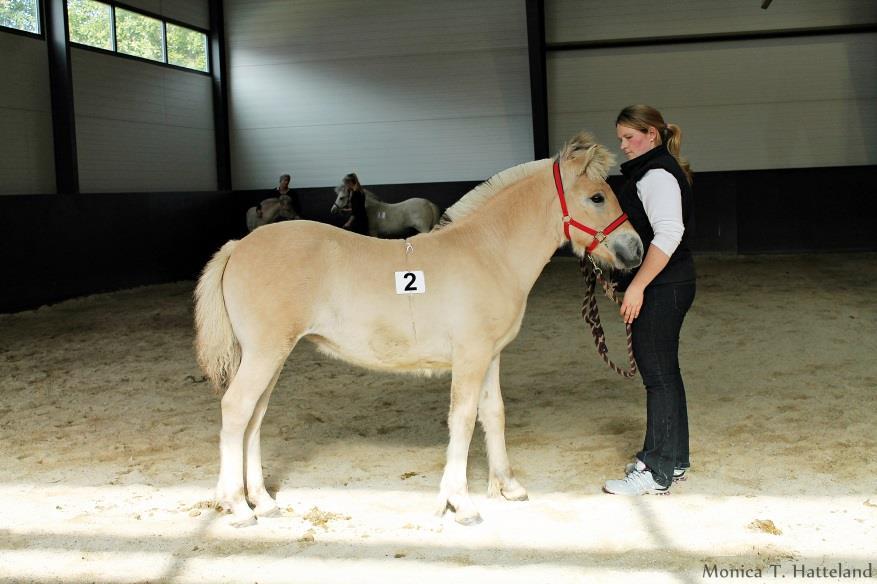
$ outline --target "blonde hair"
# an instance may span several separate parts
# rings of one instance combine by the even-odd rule
[[[616,125],[623,125],[646,133],[650,127],[654,127],[658,133],[659,143],[664,143],[671,154],[676,159],[686,176],[690,185],[693,181],[692,172],[688,161],[680,156],[681,148],[682,132],[680,127],[674,124],[667,124],[658,110],[650,106],[639,104],[626,107],[620,112],[616,120]]]

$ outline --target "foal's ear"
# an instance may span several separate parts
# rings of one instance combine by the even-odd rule
[[[560,160],[574,161],[581,166],[578,174],[585,174],[591,181],[598,182],[605,180],[608,175],[609,169],[615,164],[615,156],[604,146],[596,142],[592,135],[586,132],[581,132],[566,144],[560,154]]]
[[[603,181],[607,178],[609,170],[615,163],[615,156],[606,148],[600,144],[593,144],[585,151],[582,174],[586,174],[589,179],[595,182],[599,182]]]

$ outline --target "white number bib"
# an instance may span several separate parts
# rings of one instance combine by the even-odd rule
[[[425,278],[423,271],[396,271],[395,276],[396,294],[421,294],[426,292]]]

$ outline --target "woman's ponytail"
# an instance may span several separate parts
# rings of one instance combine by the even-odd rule
[[[689,184],[692,184],[693,180],[692,172],[689,164],[686,159],[681,157],[681,152],[682,132],[679,126],[675,124],[667,124],[661,133],[662,142],[663,140],[668,150],[675,158],[686,175]]]

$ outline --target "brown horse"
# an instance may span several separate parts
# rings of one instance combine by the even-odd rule
[[[288,354],[302,338],[312,342],[323,352],[366,368],[423,374],[450,371],[452,375],[448,424],[450,437],[437,510],[454,509],[458,523],[471,524],[481,519],[468,494],[466,464],[476,416],[484,427],[489,463],[488,493],[512,500],[527,499],[527,490],[514,478],[506,451],[504,409],[499,383],[501,351],[518,335],[530,289],[557,248],[566,242],[565,225],[578,223],[602,229],[614,222],[618,227],[590,252],[594,259],[604,265],[627,270],[640,264],[643,254],[642,243],[629,223],[620,223],[621,208],[604,178],[613,161],[610,152],[582,133],[567,144],[556,158],[568,208],[565,218],[549,159],[531,162],[503,171],[467,194],[445,213],[449,219],[435,230],[404,240],[380,240],[305,220],[262,226],[241,241],[228,241],[206,266],[196,289],[197,352],[202,369],[218,388],[223,388],[219,478],[216,493],[217,501],[232,508],[234,525],[253,523],[256,517],[276,513],[276,503],[265,489],[261,465],[260,428],[271,393]],[[570,234],[573,250],[581,256],[596,237],[575,229]]]

